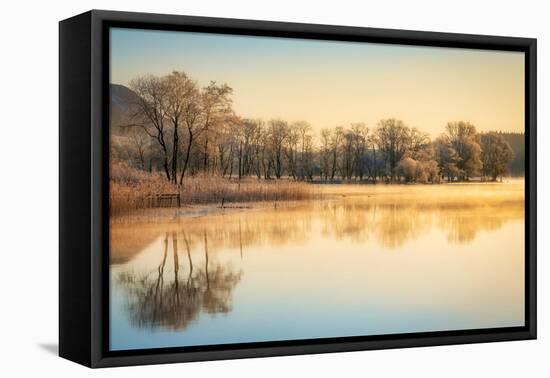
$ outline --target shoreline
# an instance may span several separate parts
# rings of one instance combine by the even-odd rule
[[[311,199],[280,201],[268,201],[238,202],[226,204],[222,207],[219,203],[182,205],[181,207],[169,207],[141,209],[132,211],[127,214],[110,215],[110,222],[113,223],[145,220],[149,222],[153,221],[176,221],[180,219],[188,219],[237,213],[240,212],[293,207],[313,201],[319,201],[332,200],[328,198],[311,198]]]
[[[195,204],[183,204],[179,207],[155,207],[130,210],[123,214],[110,214],[110,221],[114,223],[145,220],[150,221],[177,221],[181,219],[186,219],[229,214],[251,211],[294,207],[313,202],[329,202],[361,197],[376,201],[384,197],[396,202],[415,200],[419,194],[427,194],[431,201],[437,201],[452,202],[454,195],[461,195],[461,188],[477,186],[482,190],[493,187],[503,189],[520,184],[524,185],[524,179],[510,179],[503,182],[464,182],[437,184],[391,184],[371,185],[329,184],[323,185],[315,184],[320,190],[313,197],[295,200],[275,200],[226,202],[223,206],[218,202]],[[484,194],[480,193],[474,197],[479,200],[491,201],[492,192]],[[452,191],[446,192],[441,192],[437,189],[446,188]],[[407,192],[402,192],[402,188],[408,188]],[[345,188],[349,190],[340,190]]]

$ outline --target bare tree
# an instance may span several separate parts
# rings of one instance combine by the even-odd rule
[[[354,152],[355,142],[355,137],[354,133],[350,130],[343,131],[342,145],[341,168],[342,178],[344,179],[351,180],[353,173],[355,169],[355,156]]]
[[[311,126],[310,124],[304,121],[298,121],[293,124],[293,126],[297,132],[299,137],[300,149],[300,155],[298,161],[298,170],[297,174],[300,179],[303,180],[307,177],[309,180],[310,176],[310,171],[312,143]]]
[[[435,155],[441,174],[443,178],[447,177],[447,182],[452,182],[455,178],[459,176],[459,172],[458,163],[460,159],[457,152],[453,148],[446,135],[442,135],[434,141],[433,146],[434,144]]]
[[[327,181],[329,176],[330,168],[330,158],[332,131],[326,128],[321,130],[321,136],[320,159],[320,174],[322,178],[324,175],[324,180]]]
[[[141,128],[135,130],[131,135],[131,139],[133,144],[136,149],[138,155],[140,168],[144,171],[146,168],[145,161],[145,157],[146,149],[148,145],[148,141],[151,140],[149,136],[145,134]]]
[[[298,128],[298,125],[294,123],[288,127],[287,136],[285,142],[285,151],[287,162],[288,173],[293,179],[297,179],[298,161],[298,146],[300,139],[300,132]]]
[[[177,180],[179,153],[179,129],[182,122],[185,109],[189,109],[190,102],[195,100],[194,92],[196,91],[196,84],[183,72],[174,71],[169,75],[163,77],[167,90],[166,115],[172,125],[173,142],[172,143],[171,175],[173,183],[177,185]]]
[[[395,178],[396,168],[399,162],[404,156],[409,144],[409,130],[401,120],[393,119],[384,119],[380,121],[376,130],[377,142],[378,148],[384,155],[388,171],[387,173],[390,178],[390,182],[394,182]]]
[[[481,134],[480,138],[482,151],[481,156],[483,167],[482,174],[483,172],[484,177],[490,177],[492,181],[496,181],[498,177],[507,173],[508,169],[508,165],[514,156],[512,149],[506,140],[500,135],[494,132]]]
[[[313,157],[313,136],[309,134],[305,134],[303,138],[302,168],[304,172],[306,180],[313,181],[313,171],[312,167]]]
[[[288,126],[287,122],[279,119],[274,119],[269,121],[268,138],[268,143],[270,144],[272,157],[271,158],[276,178],[280,179],[282,176],[284,168],[283,155],[284,143],[287,138],[289,133]]]
[[[333,181],[335,177],[336,172],[338,168],[338,157],[340,150],[344,134],[343,128],[339,126],[331,133],[330,144],[330,153],[331,157],[330,168],[330,180]]]
[[[136,94],[135,98],[130,105],[130,117],[133,122],[130,126],[137,126],[142,128],[145,133],[158,143],[162,152],[163,167],[167,178],[170,182],[171,178],[169,167],[169,153],[166,138],[166,104],[168,93],[168,89],[165,81],[152,75],[139,77],[131,81],[130,87]]]
[[[356,123],[352,124],[351,128],[354,138],[354,151],[355,171],[355,175],[361,182],[365,174],[366,168],[366,156],[368,148],[367,143],[369,135],[369,131],[364,123]]]
[[[227,122],[228,118],[232,117],[232,103],[231,96],[233,89],[226,84],[218,85],[215,81],[211,81],[209,85],[202,90],[201,99],[201,104],[203,115],[204,125],[202,126],[203,130],[203,141],[202,145],[203,155],[203,170],[207,172],[209,163],[209,150],[211,137],[216,134],[215,128],[220,126]]]
[[[458,122],[449,122],[446,127],[446,134],[451,147],[457,152],[459,159],[457,165],[459,171],[458,173],[461,180],[467,180],[471,177],[479,174],[482,167],[481,156],[481,148],[479,144],[478,137],[475,126],[467,122],[460,121]]]
[[[180,186],[183,180],[189,166],[191,151],[196,138],[204,131],[204,123],[201,118],[203,114],[200,102],[200,92],[196,86],[189,92],[188,102],[187,101],[183,110],[183,118],[185,127],[187,134],[186,146],[182,169],[179,180]]]

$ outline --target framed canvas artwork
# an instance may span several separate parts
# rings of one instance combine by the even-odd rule
[[[92,11],[60,22],[60,356],[95,367],[529,339],[536,338],[536,40],[532,39],[102,11]]]

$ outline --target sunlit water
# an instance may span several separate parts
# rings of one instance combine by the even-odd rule
[[[114,350],[335,337],[518,326],[524,325],[524,189],[522,180],[501,184],[386,186],[332,185],[322,189],[328,194],[325,200],[299,203],[295,206],[236,212],[194,218],[116,221],[111,224],[111,300],[110,347]]]

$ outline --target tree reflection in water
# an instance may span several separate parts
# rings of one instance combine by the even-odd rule
[[[308,328],[309,314],[326,303],[326,298],[338,298],[339,307],[329,309],[345,316],[356,312],[356,297],[366,298],[369,306],[380,298],[379,306],[430,313],[430,317],[441,309],[461,319],[480,319],[480,327],[504,314],[503,321],[523,319],[523,262],[522,245],[513,243],[523,240],[524,201],[523,185],[472,185],[363,187],[349,185],[347,194],[314,201],[306,201],[246,211],[222,210],[200,217],[178,216],[171,208],[151,219],[138,216],[110,220],[110,258],[112,277],[112,324],[126,324],[114,333],[124,346],[127,333],[162,346],[168,330],[189,342],[205,340],[212,335],[239,333],[233,328],[245,324],[259,327],[262,321],[272,321],[269,316],[299,318],[298,313],[278,305],[289,299],[289,307],[303,311],[304,328]],[[494,312],[476,307],[480,303],[491,303]],[[269,311],[267,318],[259,315],[259,310]],[[231,313],[221,321],[214,316]]]
[[[189,235],[203,247],[204,231],[208,234],[207,248],[212,252],[229,248],[238,249],[242,258],[244,248],[267,246],[306,245],[313,239],[321,237],[326,239],[349,240],[355,243],[364,243],[369,240],[376,240],[383,248],[396,249],[436,228],[444,232],[449,243],[464,244],[474,240],[479,232],[497,230],[509,221],[522,219],[524,215],[524,201],[521,195],[517,197],[469,200],[433,199],[428,200],[364,197],[350,197],[340,201],[324,201],[304,203],[294,207],[271,209],[261,211],[230,213],[214,216],[157,222],[120,222],[111,224],[111,239],[110,260],[112,265],[121,265],[130,261],[146,247],[166,232],[185,229],[187,236],[186,248],[196,250],[197,246],[190,242]],[[316,235],[316,227],[320,227],[320,235]],[[192,270],[192,260],[188,263]]]
[[[210,261],[208,246],[208,236],[204,230],[204,266],[196,267],[193,263],[189,239],[186,233],[181,231],[187,254],[187,277],[182,279],[179,269],[183,270],[179,260],[177,232],[165,233],[163,244],[164,251],[161,255],[159,264],[154,271],[141,275],[128,271],[121,272],[118,277],[118,281],[125,290],[128,311],[132,325],[142,328],[149,328],[162,327],[175,330],[187,328],[203,312],[209,314],[228,313],[232,308],[232,294],[233,290],[242,277],[242,271],[234,272],[230,265],[224,265]],[[173,271],[171,275],[167,270],[167,261],[169,257],[169,241],[171,235],[172,247]]]

